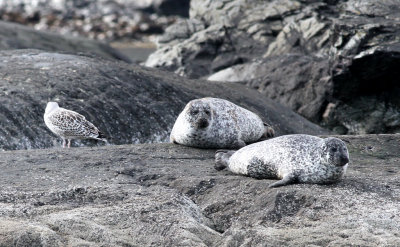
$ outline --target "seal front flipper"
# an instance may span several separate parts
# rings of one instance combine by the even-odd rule
[[[215,163],[214,168],[219,171],[225,169],[228,165],[229,158],[232,156],[235,151],[227,150],[217,150],[215,154]]]
[[[263,122],[264,128],[264,132],[262,138],[271,138],[275,136],[275,131],[272,127],[272,126],[267,123]]]
[[[296,180],[296,176],[293,174],[288,174],[285,176],[280,180],[276,182],[269,185],[268,187],[271,188],[283,186],[291,184],[295,182]]]
[[[239,139],[238,139],[236,143],[232,146],[234,146],[234,148],[238,148],[239,149],[245,146],[246,146],[246,144],[243,140]]]

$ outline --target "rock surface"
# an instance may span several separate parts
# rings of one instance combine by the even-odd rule
[[[189,10],[189,0],[109,0],[39,0],[35,1],[27,0],[2,0],[0,3],[0,19],[30,25],[39,30],[50,30],[64,34],[77,35],[102,40],[133,39],[143,39],[146,35],[162,33],[164,29],[178,18],[177,15],[187,17]]]
[[[95,57],[48,52],[36,50],[14,50],[12,51],[0,51],[0,126],[0,149],[15,149],[42,148],[60,145],[59,140],[46,127],[43,120],[44,109],[48,101],[57,101],[61,107],[79,112],[98,127],[108,137],[110,144],[121,144],[168,141],[170,132],[177,116],[191,99],[209,96],[227,99],[256,113],[266,122],[271,124],[278,135],[292,133],[327,134],[327,131],[303,118],[289,109],[264,97],[257,92],[244,86],[232,83],[220,84],[199,80],[191,80],[166,72]]]
[[[25,49],[38,49],[46,51],[57,51],[75,53],[91,53],[101,57],[121,60],[126,62],[130,62],[130,59],[125,56],[118,51],[103,43],[83,38],[71,37],[47,32],[37,31],[31,28],[21,25],[15,23],[0,21],[0,50]]]
[[[397,98],[400,88],[397,82],[399,75],[398,64],[400,64],[400,21],[400,0],[376,1],[372,0],[328,1],[266,1],[220,0],[214,1],[192,0],[187,27],[197,27],[183,29],[177,25],[169,27],[159,40],[159,49],[147,59],[146,65],[152,67],[161,67],[191,78],[206,77],[213,80],[240,82],[255,88],[267,96],[289,107],[312,121],[323,125],[343,134],[370,133],[395,133],[400,131],[400,104]],[[365,118],[365,113],[372,118]]]
[[[399,135],[366,135],[362,136],[338,136],[348,144],[351,161],[346,175],[341,182],[331,185],[293,185],[272,189],[267,186],[275,180],[260,180],[231,174],[227,171],[217,172],[213,167],[214,150],[201,150],[170,144],[127,145],[85,148],[5,151],[0,155],[0,246],[161,246],[263,246],[267,243],[272,246],[396,246],[400,245],[399,182]]]

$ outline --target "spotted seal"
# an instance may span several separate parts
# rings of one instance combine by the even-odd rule
[[[270,125],[264,123],[259,116],[252,112],[223,99],[207,97],[190,101],[178,117],[174,125],[170,135],[171,142],[188,146],[202,148],[239,148],[244,146],[248,143],[252,143],[264,138],[271,137],[274,135],[274,131]]]
[[[237,151],[217,150],[215,157],[215,168],[220,171],[226,167],[234,173],[261,179],[264,178],[277,178],[281,180],[271,184],[270,187],[275,187],[287,185],[293,183],[305,183],[326,184],[333,183],[341,179],[345,173],[349,162],[349,154],[346,146],[344,142],[338,138],[330,137],[324,139],[309,135],[298,134],[282,136],[250,145],[242,148]]]

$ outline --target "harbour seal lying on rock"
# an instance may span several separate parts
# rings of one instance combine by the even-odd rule
[[[259,116],[252,112],[234,104],[226,100],[215,98],[203,98],[190,101],[178,117],[173,127],[170,137],[171,142],[193,147],[206,148],[239,148],[244,146],[248,143],[252,143],[257,141],[264,137],[272,137],[274,134],[272,127],[264,123]]]
[[[281,180],[270,185],[269,187],[275,187],[287,185],[293,183],[304,183],[327,184],[335,182],[341,179],[345,173],[349,162],[349,156],[347,148],[344,142],[338,138],[330,137],[324,139],[314,136],[298,134],[299,135],[287,135],[278,137],[257,143],[244,147],[237,151],[220,150],[216,152],[215,159],[215,168],[220,171],[226,167],[234,173],[248,176],[256,178],[277,178]]]

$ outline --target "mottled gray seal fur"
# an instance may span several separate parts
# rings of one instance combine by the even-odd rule
[[[170,138],[171,142],[193,147],[206,148],[239,148],[244,146],[248,143],[253,143],[265,137],[273,137],[274,131],[269,125],[264,123],[259,116],[252,112],[234,104],[226,100],[215,98],[201,98],[189,102],[178,117],[171,132]]]
[[[305,183],[326,184],[333,183],[341,179],[345,173],[349,162],[349,156],[347,148],[344,142],[338,138],[330,137],[323,139],[312,135],[287,135],[252,144],[236,151],[217,150],[215,157],[215,168],[220,171],[226,167],[234,173],[248,176],[256,178],[277,178],[281,180],[270,185],[270,187],[276,187],[294,183]]]

